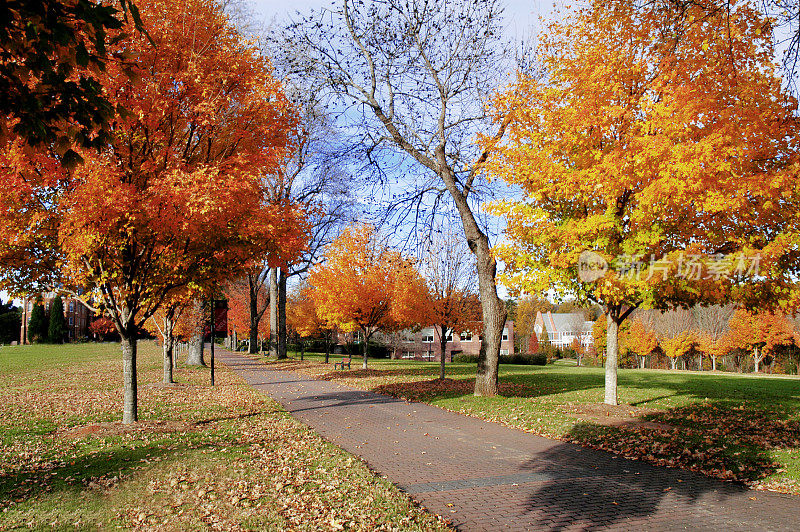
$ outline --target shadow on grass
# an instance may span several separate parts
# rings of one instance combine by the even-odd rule
[[[161,459],[193,449],[202,449],[213,444],[193,444],[189,441],[178,441],[169,446],[165,446],[163,441],[155,441],[144,445],[120,444],[112,449],[106,449],[74,458],[70,458],[66,455],[50,461],[43,460],[7,474],[0,475],[0,504],[12,501],[21,502],[41,494],[68,491],[76,493],[90,489],[89,482],[100,479],[108,479],[115,476],[120,477],[130,474],[140,466],[156,459]]]
[[[774,450],[800,449],[800,423],[793,416],[795,412],[779,404],[770,409],[761,407],[759,403],[747,403],[731,400],[704,401],[639,417],[643,423],[620,424],[615,426],[578,421],[562,438],[569,441],[658,465],[693,470],[708,476],[724,480],[755,481],[776,473],[782,466],[771,457]],[[470,396],[473,391],[474,380],[433,380],[384,384],[374,387],[373,391],[407,400],[427,402],[439,399]],[[555,393],[552,387],[541,387],[501,382],[498,396],[507,398],[534,397]],[[576,390],[594,387],[591,379],[576,379],[568,389]],[[675,394],[687,394],[687,387],[677,388]],[[500,407],[496,413],[501,420],[504,411]],[[491,408],[492,403],[483,404],[482,409]],[[650,400],[655,400],[672,396],[667,394]],[[561,382],[556,388],[560,391],[564,390]],[[620,411],[626,414],[626,406],[622,405]],[[518,425],[509,418],[511,426]],[[531,412],[537,407],[531,403]],[[534,424],[531,429],[536,432]]]

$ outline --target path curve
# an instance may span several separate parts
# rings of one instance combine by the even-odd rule
[[[502,530],[753,530],[800,531],[799,497],[747,489],[742,485],[717,481],[689,471],[657,467],[568,443],[553,440],[420,403],[409,402],[284,370],[271,370],[263,363],[223,350],[218,358],[256,389],[271,396],[290,413],[332,443],[365,460],[373,470],[387,477],[423,506],[451,521],[454,526],[463,531]]]

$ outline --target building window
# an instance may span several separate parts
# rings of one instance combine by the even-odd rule
[[[75,306],[74,301],[70,301],[69,304],[69,310],[70,312],[74,312]]]
[[[472,341],[472,333],[470,332],[462,332],[460,335],[460,340],[464,342]]]
[[[402,358],[405,359],[411,359],[415,358],[415,354],[416,353],[407,351],[402,353]]]
[[[504,329],[503,330],[502,339],[503,341],[507,341],[508,339],[508,329],[506,328]]]
[[[433,329],[424,329],[422,332],[422,342],[425,343],[433,343],[434,339],[434,333]]]
[[[74,325],[74,319],[73,317],[69,317],[69,325],[72,326]]]
[[[500,349],[500,355],[502,356],[507,355],[509,354],[509,350],[507,349]]]

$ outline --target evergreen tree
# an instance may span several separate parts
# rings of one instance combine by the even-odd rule
[[[21,316],[20,309],[14,306],[12,300],[7,303],[0,302],[0,343],[5,344],[19,339],[21,323]]]
[[[48,331],[48,321],[46,316],[44,307],[41,300],[37,300],[31,312],[28,328],[28,341],[34,343],[38,343],[47,339]]]
[[[67,330],[64,315],[64,308],[62,298],[58,295],[53,301],[50,312],[50,317],[48,331],[48,339],[49,343],[54,343],[58,344],[63,343]]]
[[[542,330],[538,338],[539,352],[548,356],[550,356],[552,349],[552,347],[549,339],[549,335],[547,331],[546,327],[542,327]]]

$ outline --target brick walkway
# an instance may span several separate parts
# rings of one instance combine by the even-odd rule
[[[574,445],[541,437],[419,403],[411,403],[374,393],[357,390],[329,381],[316,380],[292,371],[275,371],[245,357],[222,352],[219,359],[242,376],[255,388],[270,395],[296,417],[328,440],[365,460],[372,469],[390,479],[424,507],[450,520],[460,530],[787,530],[800,531],[800,498],[768,492],[752,491],[736,484],[718,482],[690,472],[657,467]]]

